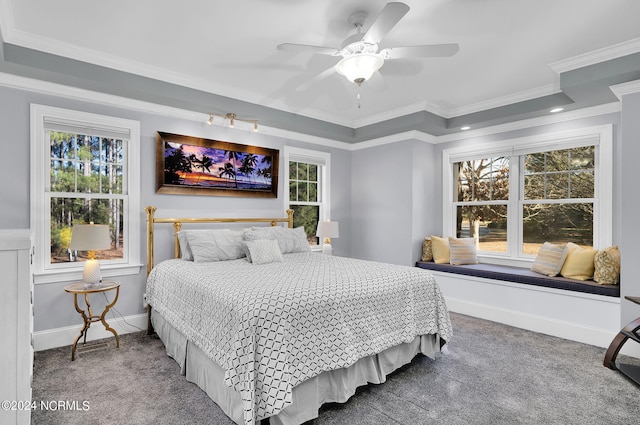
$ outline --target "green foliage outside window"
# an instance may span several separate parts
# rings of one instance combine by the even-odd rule
[[[289,196],[290,206],[294,211],[294,227],[304,226],[310,244],[315,245],[318,243],[317,238],[315,235],[319,218],[320,207],[319,190],[319,178],[320,174],[318,165],[301,162],[289,161]]]
[[[50,136],[50,157],[51,263],[71,261],[71,256],[68,250],[71,237],[72,225],[92,222],[109,225],[112,239],[112,250],[98,252],[98,258],[122,258],[121,238],[123,227],[123,200],[117,197],[123,193],[123,165],[124,141],[96,136],[51,131]]]

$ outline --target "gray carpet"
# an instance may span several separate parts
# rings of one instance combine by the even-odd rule
[[[413,362],[392,374],[384,384],[362,387],[347,403],[324,405],[318,417],[307,425],[345,424],[634,424],[640,416],[640,388],[619,373],[602,366],[605,349],[568,341],[462,315],[452,314],[455,336],[449,347],[449,353],[433,361],[423,356],[416,357]],[[233,424],[202,391],[179,374],[178,365],[165,354],[162,342],[141,332],[121,336],[121,348],[116,349],[114,339],[100,341],[93,350],[81,351],[74,362],[70,362],[70,347],[64,347],[35,353],[33,398],[36,402],[58,400],[69,401],[70,410],[61,409],[45,411],[38,409],[32,412],[32,424]],[[624,359],[639,365],[640,359]]]

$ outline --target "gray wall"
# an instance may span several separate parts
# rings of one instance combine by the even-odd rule
[[[196,122],[56,97],[28,91],[0,87],[0,149],[3,153],[0,157],[0,197],[2,204],[0,211],[0,228],[26,228],[30,227],[29,190],[30,167],[29,144],[29,104],[33,103],[84,111],[141,121],[141,206],[153,205],[159,208],[156,216],[284,216],[284,204],[287,193],[280,177],[277,199],[262,199],[226,197],[160,195],[155,193],[155,132],[162,131],[280,149],[280,170],[284,169],[283,146],[288,145],[323,151],[331,153],[331,171],[332,219],[347,224],[350,216],[351,190],[350,155],[349,151],[265,135],[248,131],[237,130]],[[35,316],[34,329],[38,331],[76,325],[82,321],[74,309],[72,296],[64,292],[63,288],[68,282],[38,284],[35,288],[34,303]],[[121,284],[120,297],[116,305],[117,312],[124,316],[144,313],[142,302],[146,277],[146,266],[143,266],[139,275],[117,277]],[[331,242],[337,255],[350,255],[350,228],[346,225],[340,228],[340,237]],[[141,258],[144,263],[146,252],[145,225],[139,229],[141,240]],[[94,312],[99,310],[105,304],[96,296]],[[142,210],[140,214],[140,222],[145,223],[145,216]],[[168,236],[171,230],[169,225],[165,232]],[[163,251],[168,255],[172,250],[168,248]]]
[[[352,257],[412,266],[419,258],[421,253],[421,243],[425,235],[441,233],[441,192],[439,157],[434,155],[434,146],[414,139],[386,145],[354,151],[351,158],[352,203],[351,214]]]
[[[623,194],[619,214],[623,231],[620,236],[621,268],[621,296],[640,296],[640,242],[640,226],[638,222],[638,216],[640,209],[640,190],[638,186],[638,161],[640,157],[640,93],[623,96],[622,102],[623,108],[621,115],[621,155],[620,159],[621,179],[616,187]],[[640,306],[622,298],[622,325],[640,316]]]

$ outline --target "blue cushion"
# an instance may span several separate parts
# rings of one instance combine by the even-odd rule
[[[566,278],[559,276],[553,277],[545,276],[524,268],[487,264],[455,265],[418,261],[415,266],[431,270],[478,277],[546,287],[616,297],[620,296],[620,285],[601,285],[591,281],[582,281]]]

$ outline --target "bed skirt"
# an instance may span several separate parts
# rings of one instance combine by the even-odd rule
[[[440,350],[440,339],[438,335],[424,335],[416,337],[412,342],[392,347],[378,354],[365,357],[349,367],[325,372],[295,386],[292,393],[293,403],[274,416],[270,417],[270,425],[297,425],[317,417],[320,406],[325,403],[337,402],[344,403],[354,394],[357,387],[371,383],[377,384],[385,382],[387,375],[403,365],[409,363],[419,352],[433,359]],[[181,371],[188,381],[197,384],[236,424],[243,424],[243,411],[239,393],[224,384],[224,369],[208,358],[206,354],[171,325],[167,323],[161,315],[152,309],[151,319],[156,332],[165,345],[167,354],[180,365]]]

